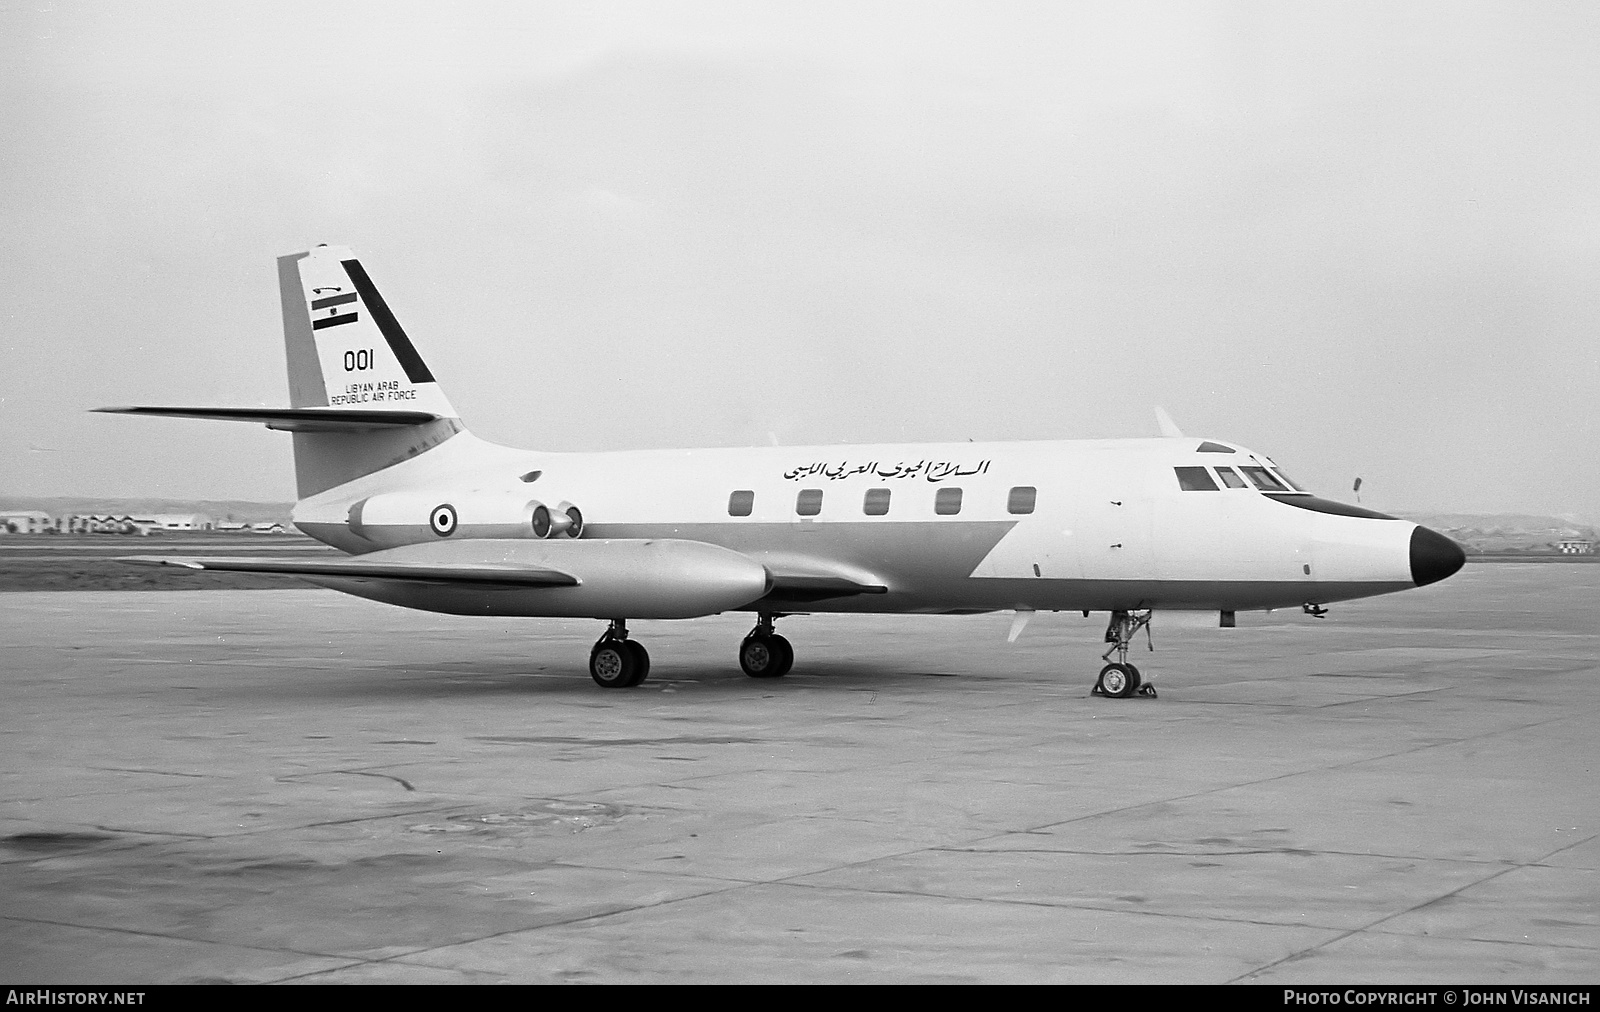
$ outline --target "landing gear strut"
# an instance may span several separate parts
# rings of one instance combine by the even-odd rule
[[[628,638],[625,619],[613,619],[606,633],[597,641],[591,652],[589,666],[592,679],[603,688],[623,688],[636,686],[644,681],[648,674],[650,666],[649,654],[641,644]]]
[[[1127,698],[1136,694],[1155,698],[1157,694],[1153,684],[1143,682],[1138,668],[1126,660],[1132,638],[1142,627],[1149,637],[1148,626],[1152,613],[1148,610],[1134,612],[1118,610],[1112,612],[1104,640],[1112,645],[1101,658],[1109,662],[1112,653],[1118,654],[1118,661],[1105,664],[1091,693],[1114,698]]]
[[[794,651],[789,641],[774,631],[775,620],[781,616],[777,613],[758,613],[757,624],[741,643],[739,650],[739,662],[745,673],[754,678],[777,678],[787,674],[794,662]]]

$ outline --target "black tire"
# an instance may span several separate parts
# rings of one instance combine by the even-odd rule
[[[1132,684],[1130,695],[1135,694],[1143,683],[1142,675],[1139,669],[1134,665],[1129,663],[1124,665],[1130,671]]]
[[[638,666],[634,653],[629,647],[627,641],[607,639],[597,643],[591,652],[590,671],[592,679],[603,688],[624,688],[636,683],[632,681]]]
[[[786,672],[781,663],[784,655],[782,649],[773,642],[777,637],[752,635],[746,637],[740,645],[739,654],[740,666],[747,675],[753,678],[769,678],[780,677]]]
[[[1138,676],[1127,664],[1109,663],[1101,671],[1098,685],[1106,696],[1113,698],[1126,698],[1132,695],[1136,690]]]
[[[787,674],[792,668],[795,656],[793,647],[785,637],[776,634],[771,637],[772,644],[781,654],[780,662],[776,672],[772,677],[781,677]]]
[[[644,682],[648,676],[650,669],[650,658],[648,653],[641,643],[631,639],[623,642],[632,655],[636,666],[628,687],[636,686]]]

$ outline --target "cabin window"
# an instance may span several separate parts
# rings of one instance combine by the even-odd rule
[[[1206,468],[1199,466],[1174,467],[1181,489],[1186,491],[1205,490],[1214,491],[1219,489]]]
[[[891,497],[891,488],[871,488],[865,492],[863,504],[863,512],[870,516],[883,516],[889,512]]]
[[[937,490],[935,498],[935,513],[939,515],[954,515],[959,513],[961,508],[963,492],[961,488],[948,487]]]
[[[798,493],[796,501],[796,514],[803,516],[815,516],[819,514],[822,506],[823,494],[822,489],[801,489]]]
[[[753,509],[753,500],[754,494],[752,490],[736,490],[731,493],[728,504],[728,512],[730,516],[750,516]]]
[[[1219,466],[1215,468],[1218,475],[1226,486],[1231,489],[1246,488],[1247,484],[1231,467]]]
[[[1261,490],[1267,492],[1284,492],[1288,490],[1264,467],[1258,466],[1242,466],[1238,468]]]
[[[1018,486],[1010,489],[1008,496],[1007,509],[1009,514],[1031,514],[1035,508],[1037,491],[1035,487],[1027,486]]]

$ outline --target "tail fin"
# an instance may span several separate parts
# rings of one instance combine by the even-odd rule
[[[309,252],[280,257],[278,264],[291,400],[290,408],[190,407],[133,406],[93,409],[111,413],[257,422],[292,433],[299,498],[303,499],[416,456],[465,430],[458,416],[359,262],[346,249],[323,245]]]
[[[309,252],[280,257],[278,263],[292,407],[423,410],[444,417],[458,417],[431,373],[358,260],[347,249],[322,245]]]
[[[352,412],[422,412],[436,417],[420,424],[359,430],[295,431],[292,436],[299,496],[304,498],[421,453],[462,430],[459,417],[358,260],[346,248],[321,245],[308,252],[279,257],[278,265],[291,401],[293,408],[325,408]]]

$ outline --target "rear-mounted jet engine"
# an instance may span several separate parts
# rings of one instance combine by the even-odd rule
[[[481,539],[581,538],[585,522],[581,510],[567,501],[554,506],[520,496],[488,495],[479,493],[409,492],[380,494],[355,502],[347,513],[347,528],[374,550],[449,538],[454,540]]]

